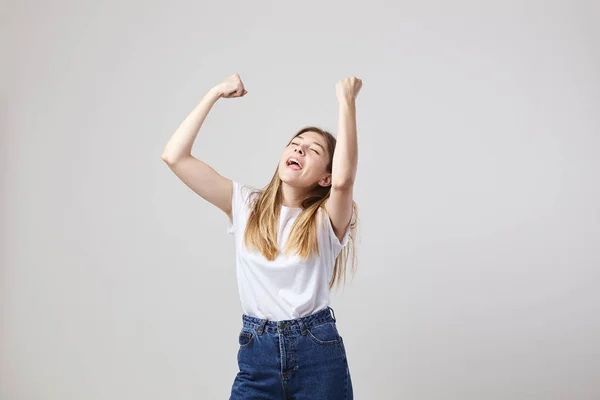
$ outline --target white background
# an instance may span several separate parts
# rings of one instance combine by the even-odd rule
[[[337,133],[336,82],[351,75],[364,80],[357,102],[359,166],[354,190],[360,219],[357,274],[331,300],[346,347],[356,399],[465,400],[590,400],[600,398],[600,295],[600,28],[600,4],[596,1],[245,2],[35,1],[3,3],[1,17],[3,51],[0,124],[2,176],[0,399],[9,400],[227,399],[235,376],[241,313],[235,278],[233,237],[226,234],[227,216],[184,185],[160,158],[172,133],[209,89],[233,73],[239,73],[249,93],[242,99],[219,99],[200,130],[192,154],[226,176],[261,188],[269,182],[286,142],[301,127],[313,124]]]

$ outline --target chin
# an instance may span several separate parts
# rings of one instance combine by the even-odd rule
[[[293,186],[300,186],[299,184],[301,181],[299,179],[283,175],[280,175],[280,177],[281,181]]]
[[[304,180],[297,177],[291,176],[287,174],[281,174],[280,172],[279,177],[283,183],[284,182],[289,185],[291,186],[298,187],[303,187],[304,185]]]

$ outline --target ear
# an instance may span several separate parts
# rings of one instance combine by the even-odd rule
[[[323,187],[326,187],[331,185],[332,177],[331,173],[329,173],[326,175],[318,181],[318,184]]]

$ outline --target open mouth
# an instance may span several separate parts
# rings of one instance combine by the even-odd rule
[[[288,168],[295,170],[300,170],[302,169],[302,165],[298,162],[298,160],[292,157],[289,160],[288,158],[287,164],[286,162]]]

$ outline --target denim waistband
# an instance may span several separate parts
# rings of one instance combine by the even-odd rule
[[[295,319],[275,321],[251,316],[244,314],[242,316],[243,327],[256,329],[259,335],[263,333],[263,331],[276,332],[281,332],[299,330],[304,333],[305,330],[326,322],[336,322],[335,314],[332,308],[328,306],[328,307],[309,315]]]

